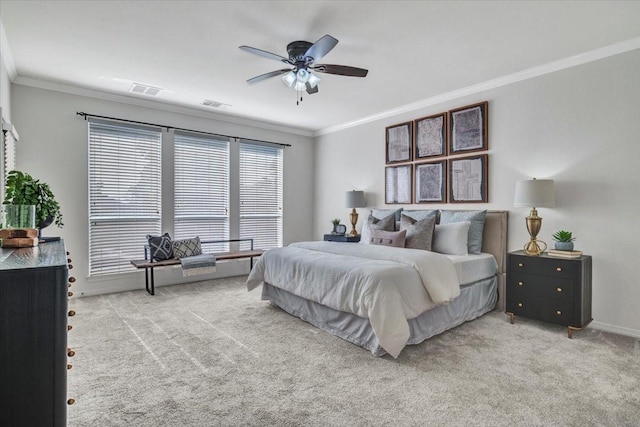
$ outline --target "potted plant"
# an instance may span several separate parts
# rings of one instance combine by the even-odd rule
[[[566,250],[568,251],[573,250],[575,237],[572,236],[572,232],[563,230],[560,230],[553,234],[552,237],[555,242],[555,249],[560,250]]]
[[[63,227],[62,216],[60,206],[55,197],[48,184],[39,181],[28,174],[15,170],[11,170],[7,175],[5,188],[6,192],[3,205],[35,205],[35,224],[36,228],[41,229],[46,227],[55,222],[58,227]]]
[[[332,234],[337,234],[337,227],[340,223],[340,219],[338,218],[336,218],[331,221],[333,225]]]

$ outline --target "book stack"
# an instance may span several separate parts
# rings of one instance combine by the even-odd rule
[[[560,250],[552,249],[548,250],[548,256],[567,258],[579,258],[583,255],[583,251],[570,250],[572,251],[565,250]]]
[[[38,245],[38,229],[0,229],[0,239],[2,247],[34,247]]]

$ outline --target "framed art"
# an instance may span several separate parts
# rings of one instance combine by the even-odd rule
[[[387,127],[386,130],[386,163],[389,164],[410,161],[412,160],[412,122],[407,122]]]
[[[488,150],[488,101],[480,103],[463,107],[449,111],[449,154],[459,154],[468,152]]]
[[[414,120],[414,160],[425,158],[442,156],[446,154],[446,133],[447,129],[446,122],[446,113],[439,114]]]
[[[448,175],[449,187],[449,203],[488,203],[488,154],[479,155],[449,159]]]
[[[446,203],[446,160],[439,161],[416,164],[414,173],[415,181],[414,189],[415,188],[414,203]]]
[[[385,168],[385,204],[410,204],[412,201],[412,164],[407,165],[393,166],[389,166]]]

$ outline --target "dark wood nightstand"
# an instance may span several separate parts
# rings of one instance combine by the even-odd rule
[[[346,235],[325,234],[324,237],[324,241],[345,242],[356,242],[356,243],[360,241],[361,236],[359,235],[354,236]]]
[[[509,316],[512,324],[516,315],[557,324],[568,327],[568,337],[572,338],[573,330],[581,330],[592,321],[591,313],[592,293],[592,261],[591,256],[584,256],[568,259],[550,256],[545,253],[539,256],[528,256],[522,251],[516,251],[508,254],[508,262],[506,292],[506,312]]]

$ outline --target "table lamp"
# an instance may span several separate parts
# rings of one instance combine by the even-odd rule
[[[523,249],[527,255],[536,256],[540,255],[547,247],[546,242],[536,239],[541,228],[542,218],[538,216],[536,207],[555,207],[554,181],[548,179],[534,180],[518,181],[515,188],[514,207],[532,207],[530,214],[526,219],[526,223],[527,229],[530,235],[530,241],[526,243]]]
[[[346,208],[352,208],[352,212],[350,214],[350,220],[352,225],[352,229],[348,236],[357,236],[356,224],[358,219],[358,214],[355,208],[365,207],[365,199],[363,191],[358,191],[355,190],[346,192],[345,203]]]

